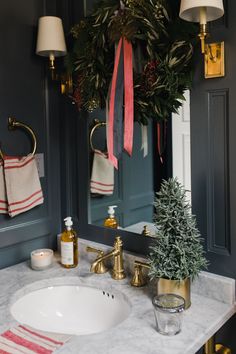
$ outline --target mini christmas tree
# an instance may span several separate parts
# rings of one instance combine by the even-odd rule
[[[154,221],[157,227],[156,239],[151,247],[151,251],[149,257],[149,262],[151,267],[149,275],[153,278],[163,278],[175,280],[183,280],[187,278],[193,279],[200,271],[202,268],[206,268],[207,262],[204,256],[204,251],[201,242],[200,234],[196,226],[196,222],[195,218],[191,213],[191,208],[189,204],[186,200],[185,191],[183,187],[175,177],[162,182],[161,188],[157,195],[154,205],[155,207]]]

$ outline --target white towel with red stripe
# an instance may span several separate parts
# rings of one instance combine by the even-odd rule
[[[49,354],[54,352],[72,337],[69,335],[53,333],[50,333],[37,330],[25,325],[19,325],[9,329],[0,335],[0,354],[30,354],[34,353],[43,354]]]
[[[0,162],[0,213],[3,214],[7,214],[8,212],[8,206],[6,192],[5,184],[4,171],[3,161],[1,159]]]
[[[114,190],[114,167],[110,162],[108,159],[107,154],[103,153],[99,150],[94,150],[94,155],[92,169],[90,185],[90,189],[91,193],[94,193],[102,195],[112,195]]]
[[[12,157],[4,156],[3,166],[0,172],[0,198],[1,202],[0,207],[0,213],[8,213],[12,217],[31,209],[36,206],[42,204],[44,200],[36,163],[35,158],[31,153],[30,155],[23,157]]]

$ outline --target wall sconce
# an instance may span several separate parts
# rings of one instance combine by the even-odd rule
[[[52,78],[55,78],[55,57],[65,56],[67,52],[62,22],[60,18],[52,16],[44,16],[39,18],[38,31],[37,43],[36,48],[36,54],[49,58],[49,67],[52,74]]]
[[[181,0],[180,11],[179,16],[184,20],[192,22],[199,22],[200,28],[199,37],[201,41],[201,50],[204,55],[205,63],[205,78],[224,76],[224,42],[218,43],[205,44],[205,40],[208,35],[207,22],[215,20],[223,16],[224,12],[223,1],[221,0]],[[208,65],[212,65],[210,69],[208,69]],[[213,55],[214,52],[217,55]]]

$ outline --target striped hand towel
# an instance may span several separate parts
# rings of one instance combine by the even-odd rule
[[[114,190],[114,168],[113,166],[108,159],[106,154],[105,154],[98,150],[94,150],[94,156],[93,161],[91,178],[90,185],[90,189],[91,193],[94,193],[104,195],[112,195]]]
[[[4,171],[3,162],[4,161],[0,160],[0,214],[7,214],[8,212],[8,206],[6,192],[5,184]]]
[[[26,211],[31,209],[37,205],[42,204],[44,200],[35,159],[35,157],[31,154],[25,157],[4,157],[4,172],[5,178],[6,192],[8,204],[8,214],[12,217]]]
[[[66,342],[71,338],[71,336],[62,334],[50,333],[37,330],[25,325],[20,325],[11,328],[0,335],[0,354],[30,354],[34,353],[43,354],[48,354],[52,353],[58,349]]]

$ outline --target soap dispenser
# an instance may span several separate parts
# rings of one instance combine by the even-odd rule
[[[77,266],[78,264],[78,242],[76,233],[72,228],[73,222],[71,217],[67,217],[64,219],[65,223],[65,229],[61,236],[61,264],[66,268],[73,268]]]
[[[115,205],[111,206],[109,206],[108,209],[108,216],[105,220],[104,222],[104,226],[107,227],[117,229],[118,227],[118,222],[116,218],[115,217],[115,212],[114,208],[118,207]]]

